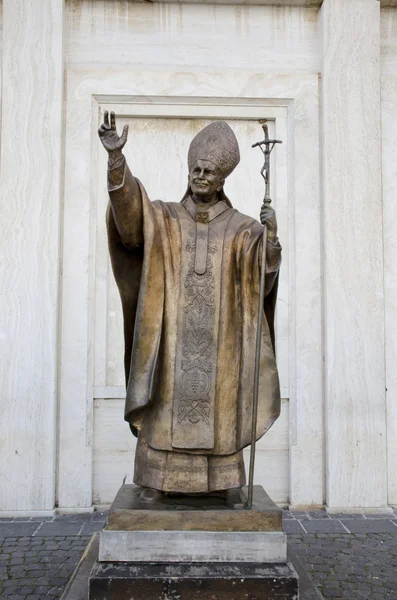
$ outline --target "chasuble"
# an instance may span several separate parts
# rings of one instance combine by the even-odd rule
[[[213,204],[194,202],[189,188],[181,202],[150,201],[142,184],[133,177],[122,154],[114,163],[109,164],[108,183],[110,201],[107,217],[108,236],[112,265],[122,302],[124,321],[126,385],[125,418],[138,438],[135,462],[134,483],[166,492],[204,493],[244,486],[245,478],[242,449],[251,443],[251,424],[259,287],[263,237],[263,228],[260,223],[234,209],[222,190]],[[274,351],[274,312],[282,248],[276,238],[267,242],[266,283],[261,348],[257,440],[265,433],[280,414],[280,391]],[[198,135],[192,142],[189,154],[189,164],[199,156],[206,157],[222,168],[226,176],[235,165],[235,137],[226,124],[222,124],[222,136],[211,128],[212,138]],[[225,144],[225,126],[230,139]]]

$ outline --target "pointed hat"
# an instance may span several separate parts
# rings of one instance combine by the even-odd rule
[[[225,178],[233,171],[240,161],[240,156],[238,143],[234,133],[227,123],[220,121],[215,121],[204,128],[195,136],[190,145],[188,155],[188,166],[190,170],[197,160],[207,160],[213,162],[222,172]]]

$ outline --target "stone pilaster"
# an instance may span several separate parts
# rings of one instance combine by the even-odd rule
[[[63,0],[3,0],[3,54],[1,168],[1,253],[0,286],[2,298],[0,316],[1,353],[0,358],[0,510],[51,510],[55,503],[57,357],[57,344],[61,176],[63,75]]]
[[[325,389],[326,471],[327,506],[331,509],[342,507],[381,507],[387,504],[384,324],[380,125],[380,4],[378,0],[325,0],[322,6],[323,42],[322,92],[323,96],[323,187]]]

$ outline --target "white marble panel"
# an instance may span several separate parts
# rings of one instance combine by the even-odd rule
[[[66,1],[66,61],[69,66],[98,65],[108,66],[124,65],[145,67],[150,69],[169,67],[190,72],[200,70],[254,70],[286,72],[318,72],[320,68],[320,43],[317,9],[293,7],[259,6],[232,6],[229,1],[224,5],[213,3],[164,4],[155,2],[137,3],[120,0],[84,0],[78,1]]]
[[[263,450],[259,449],[256,453],[254,481],[255,484],[263,486],[273,501],[281,505],[285,505],[289,503],[290,487],[288,478],[290,466],[290,451],[287,449],[279,449],[275,450],[269,449]],[[244,459],[247,477],[249,472],[249,463],[250,449],[244,449]]]
[[[58,315],[60,188],[63,88],[63,0],[4,0],[2,107],[1,180],[0,184],[2,212],[0,240],[1,248],[0,287],[1,291],[0,331],[1,347],[0,370],[0,480],[0,510],[42,510],[53,509],[55,502],[57,353],[57,321]]]
[[[112,503],[118,490],[123,483],[132,483],[134,467],[134,458],[136,443],[136,439],[132,434],[128,425],[124,420],[124,400],[120,399],[116,400],[95,400],[94,409],[93,461],[93,504],[102,505]]]
[[[387,73],[391,76],[397,72],[397,10],[394,8],[389,8],[381,10],[380,29],[380,45],[381,71],[382,75]]]
[[[290,257],[290,340],[291,352],[290,369],[290,502],[294,505],[322,505],[324,500],[323,373],[321,237],[320,162],[319,94],[317,77],[310,87],[304,87],[294,100],[293,115],[289,125],[294,141],[292,162],[294,170],[294,184],[289,189],[290,248],[294,250]]]
[[[329,507],[383,507],[387,501],[384,330],[384,313],[380,135],[380,6],[378,0],[325,0],[321,9],[324,29],[323,102],[324,249],[326,434],[327,438],[327,503]]]
[[[388,502],[392,505],[397,505],[397,397],[397,289],[397,240],[396,236],[397,208],[396,198],[397,194],[396,165],[397,147],[397,11],[392,9],[382,11],[381,26],[381,104],[382,126],[382,180],[383,202],[385,298],[386,382],[387,414],[387,431],[388,453],[387,467],[388,471]]]
[[[3,44],[3,0],[0,0],[0,65],[2,65]]]

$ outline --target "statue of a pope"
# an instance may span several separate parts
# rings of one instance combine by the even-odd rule
[[[109,246],[114,274],[120,293],[124,316],[126,395],[125,416],[138,440],[136,453],[134,483],[159,492],[206,493],[245,486],[245,474],[242,449],[251,443],[251,422],[254,376],[254,356],[263,236],[263,227],[259,222],[235,210],[224,192],[225,179],[235,168],[240,160],[238,143],[232,129],[224,122],[213,122],[198,133],[191,143],[188,155],[188,188],[180,202],[150,201],[142,184],[132,175],[122,151],[129,131],[126,125],[120,137],[117,133],[114,113],[106,114],[98,135],[109,154],[108,183],[110,202],[107,217]],[[266,279],[260,370],[257,440],[265,433],[279,415],[280,405],[279,383],[274,353],[274,312],[281,255],[275,211],[269,206],[263,204],[260,217],[268,229]]]

